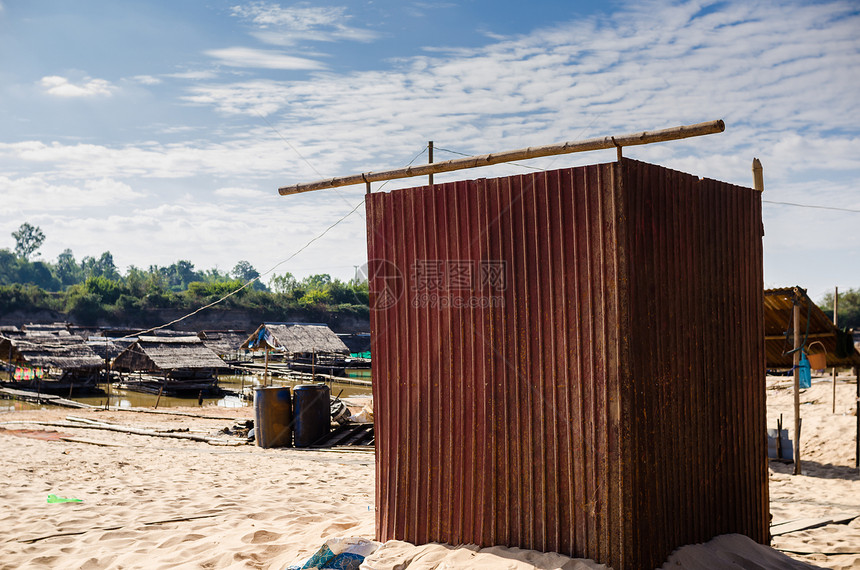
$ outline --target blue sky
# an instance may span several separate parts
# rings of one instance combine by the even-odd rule
[[[40,256],[52,261],[67,247],[79,258],[110,250],[120,269],[189,259],[200,269],[229,269],[243,258],[263,272],[286,259],[362,202],[363,186],[280,198],[278,186],[426,161],[425,142],[434,140],[437,160],[507,149],[724,119],[727,132],[697,139],[627,149],[624,155],[700,175],[749,186],[751,159],[758,156],[765,166],[765,286],[802,285],[816,299],[833,287],[860,287],[860,6],[855,2],[730,2],[641,0],[604,2],[475,0],[437,1],[238,2],[0,0],[0,247],[14,247],[11,234],[24,220],[41,227],[47,237]],[[359,209],[276,271],[302,275],[323,272],[348,279],[366,259],[363,208]],[[528,167],[555,168],[614,160],[613,151],[531,160]],[[520,164],[436,176],[438,181],[530,172]],[[390,182],[384,190],[424,183],[417,180]],[[789,206],[776,201],[844,209],[834,210]]]

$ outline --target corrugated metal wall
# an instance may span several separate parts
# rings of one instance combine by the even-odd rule
[[[762,318],[760,195],[751,191],[628,160],[616,163],[497,179],[460,182],[368,195],[367,211],[374,388],[377,442],[377,534],[379,539],[509,545],[592,558],[620,569],[659,566],[674,547],[725,532],[742,532],[763,543],[767,537],[767,499]]]

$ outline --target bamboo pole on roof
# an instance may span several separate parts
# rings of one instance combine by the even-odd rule
[[[280,195],[289,195],[362,183],[369,184],[373,182],[404,178],[485,166],[519,160],[579,152],[617,148],[669,141],[723,132],[726,126],[721,119],[692,125],[686,125],[653,131],[645,131],[632,134],[599,137],[580,141],[571,141],[541,146],[500,152],[390,170],[357,174],[282,187],[278,190]]]
[[[752,165],[753,177],[754,185],[754,189],[760,192],[764,192],[763,171],[762,164],[758,158],[754,158]]]
[[[434,161],[434,142],[429,140],[428,145],[428,163],[433,165]],[[433,173],[428,174],[428,184],[432,187],[434,183]]]

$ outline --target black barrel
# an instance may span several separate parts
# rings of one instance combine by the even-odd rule
[[[292,410],[291,393],[289,387],[264,387],[255,389],[254,396],[255,426],[255,439],[259,447],[267,448],[291,446],[292,434]]]
[[[294,387],[294,447],[307,447],[317,442],[329,434],[331,421],[330,416],[330,391],[328,386],[323,384],[305,384]]]

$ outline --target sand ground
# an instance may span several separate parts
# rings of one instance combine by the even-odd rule
[[[251,445],[228,446],[75,427],[63,427],[11,422],[67,422],[70,416],[154,430],[189,430],[176,432],[240,441],[221,432],[254,415],[251,408],[194,407],[177,411],[218,417],[214,419],[124,411],[85,411],[57,409],[0,413],[0,550],[0,570],[26,568],[282,568],[313,553],[326,538],[354,536],[374,538],[374,459],[372,453],[263,449]],[[831,413],[830,378],[821,378],[802,394],[802,475],[793,476],[793,466],[772,462],[770,494],[773,522],[848,514],[860,515],[860,476],[854,468],[854,377],[845,376],[837,384],[837,413]],[[419,568],[602,568],[596,563],[529,551],[421,546],[396,543],[387,545],[374,560],[373,568]],[[773,544],[795,559],[826,568],[860,568],[860,521],[860,517],[847,524],[833,524],[775,537]],[[793,411],[789,378],[768,378],[768,427],[775,427],[780,412],[791,431]],[[672,568],[693,568],[714,553],[692,551],[672,559]],[[734,558],[747,546],[726,540],[720,546]],[[83,500],[79,503],[47,503],[48,494]],[[780,568],[779,557],[768,561],[757,559],[761,568]],[[747,559],[762,555],[760,546]]]

